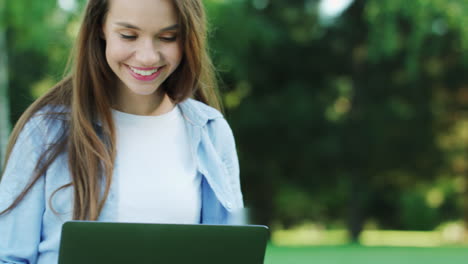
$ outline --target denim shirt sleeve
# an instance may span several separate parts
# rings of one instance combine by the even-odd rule
[[[227,215],[226,224],[245,224],[243,205],[243,200],[240,181],[240,175],[238,158],[233,133],[227,121],[222,117],[214,119],[208,123],[207,128],[214,147],[219,155],[224,166],[225,174],[228,186],[230,187],[231,194],[233,199],[232,203],[232,207]]]
[[[41,177],[30,191],[18,205],[12,210],[7,213],[0,216],[0,263],[37,263],[38,248],[41,238],[42,216],[45,208],[44,189],[44,185],[45,177]],[[19,136],[10,156],[9,161],[0,182],[0,211],[6,209],[28,184],[32,178],[36,164],[43,150],[45,139],[43,132],[39,124],[41,118],[37,117],[33,117],[26,124]]]

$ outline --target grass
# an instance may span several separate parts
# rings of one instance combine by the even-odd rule
[[[268,246],[266,253],[265,264],[388,264],[468,264],[468,234],[461,223],[456,222],[447,224],[433,231],[407,231],[385,230],[364,230],[360,237],[360,245],[349,244],[347,231],[343,229],[327,230],[312,224],[306,224],[294,229],[284,230],[275,230],[271,237],[272,241]]]
[[[353,245],[343,246],[323,246],[301,247],[295,247],[277,246],[269,244],[267,250],[264,264],[340,264],[344,263],[349,264],[409,264],[464,264],[468,263],[468,248],[464,247],[373,247]]]
[[[468,234],[465,230],[463,223],[448,223],[433,231],[413,231],[381,230],[369,229],[363,231],[360,236],[360,244],[367,246],[402,247],[432,247],[468,246]],[[292,229],[285,230],[277,229],[272,234],[272,241],[274,245],[281,246],[328,246],[345,245],[349,243],[347,230],[343,229],[339,229],[329,230],[318,227],[312,224],[306,224]]]

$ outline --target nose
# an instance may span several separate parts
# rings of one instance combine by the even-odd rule
[[[148,67],[152,67],[158,64],[158,63],[161,59],[161,53],[152,40],[144,40],[138,48],[137,52],[136,53],[136,60],[142,65],[140,66]]]

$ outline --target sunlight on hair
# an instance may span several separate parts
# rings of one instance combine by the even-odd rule
[[[70,12],[75,10],[77,6],[76,0],[59,0],[58,3],[59,7],[65,11]]]

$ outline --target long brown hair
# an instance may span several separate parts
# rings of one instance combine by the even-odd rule
[[[50,164],[62,153],[67,152],[71,182],[55,191],[49,199],[49,203],[56,192],[67,187],[74,187],[74,195],[73,220],[96,220],[100,214],[108,195],[111,183],[116,152],[114,125],[111,113],[112,90],[117,78],[108,65],[105,58],[105,42],[101,37],[102,26],[109,8],[109,0],[88,0],[82,23],[70,61],[70,74],[32,104],[22,115],[13,129],[7,149],[4,168],[8,165],[9,157],[21,131],[29,120],[42,109],[47,109],[46,106],[57,106],[69,109],[69,111],[49,111],[44,114],[49,118],[55,118],[61,114],[63,122],[62,134],[56,137],[56,141],[40,156],[30,182],[10,206],[0,213],[0,215],[10,211],[18,205],[33,186],[45,173]],[[192,97],[216,108],[221,108],[217,92],[215,72],[207,50],[207,28],[204,8],[201,0],[172,0],[178,13],[184,58],[179,66],[165,82],[162,87],[175,104]],[[97,120],[101,123],[99,129],[94,125]]]

